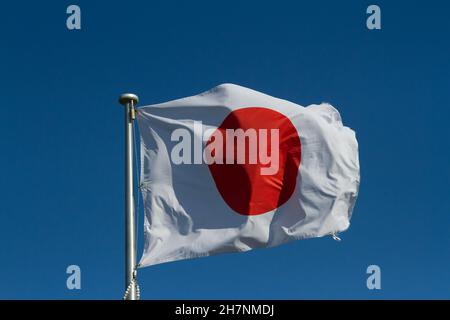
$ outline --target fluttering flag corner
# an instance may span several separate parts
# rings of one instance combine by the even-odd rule
[[[357,140],[354,131],[343,125],[339,112],[331,104],[324,103],[305,107],[234,84],[223,84],[198,95],[138,108],[137,117],[140,133],[141,189],[144,206],[144,251],[138,267],[228,252],[242,252],[256,248],[276,246],[292,240],[334,235],[348,228],[358,192],[360,178]]]

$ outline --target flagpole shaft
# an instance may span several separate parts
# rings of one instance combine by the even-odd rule
[[[137,300],[136,284],[129,287],[133,279],[133,275],[136,265],[136,247],[134,197],[133,160],[133,124],[135,116],[135,112],[134,108],[138,101],[137,95],[125,94],[120,97],[119,101],[125,106],[125,289],[129,288],[128,300]]]

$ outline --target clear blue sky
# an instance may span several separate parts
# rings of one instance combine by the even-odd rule
[[[326,238],[298,241],[275,248],[164,264],[140,270],[139,277],[143,298],[281,298],[294,299],[317,298],[450,298],[450,129],[450,81],[449,4],[443,1],[376,1],[382,11],[382,30],[370,31],[365,27],[367,1],[127,1],[76,1],[82,12],[82,31],[68,31],[65,26],[67,1],[8,2],[2,4],[0,66],[1,117],[0,198],[0,298],[115,299],[123,295],[123,109],[116,101],[120,93],[130,91],[138,93],[144,105],[195,94],[224,82],[232,82],[304,105],[326,101],[338,108],[346,124],[356,131],[360,146],[361,186],[350,229],[342,235],[341,243]],[[366,288],[366,267],[372,264],[380,265],[382,272],[382,290],[374,292]],[[66,266],[78,264],[82,271],[82,291],[66,290]]]

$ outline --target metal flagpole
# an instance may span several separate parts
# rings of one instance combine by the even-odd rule
[[[128,93],[120,95],[119,101],[125,108],[125,243],[125,285],[126,291],[124,299],[129,300],[135,300],[139,299],[137,289],[137,284],[135,281],[136,255],[135,219],[134,200],[133,187],[134,189],[133,174],[133,123],[135,119],[135,107],[138,102],[138,96]]]

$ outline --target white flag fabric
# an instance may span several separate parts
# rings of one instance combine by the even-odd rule
[[[339,112],[329,104],[312,105],[305,107],[233,84],[222,84],[206,92],[194,96],[139,108],[137,114],[141,140],[141,189],[145,211],[144,228],[145,244],[139,267],[228,252],[241,252],[262,247],[272,247],[292,240],[333,235],[348,228],[358,191],[360,177],[359,172],[358,147],[354,132],[343,125]]]

